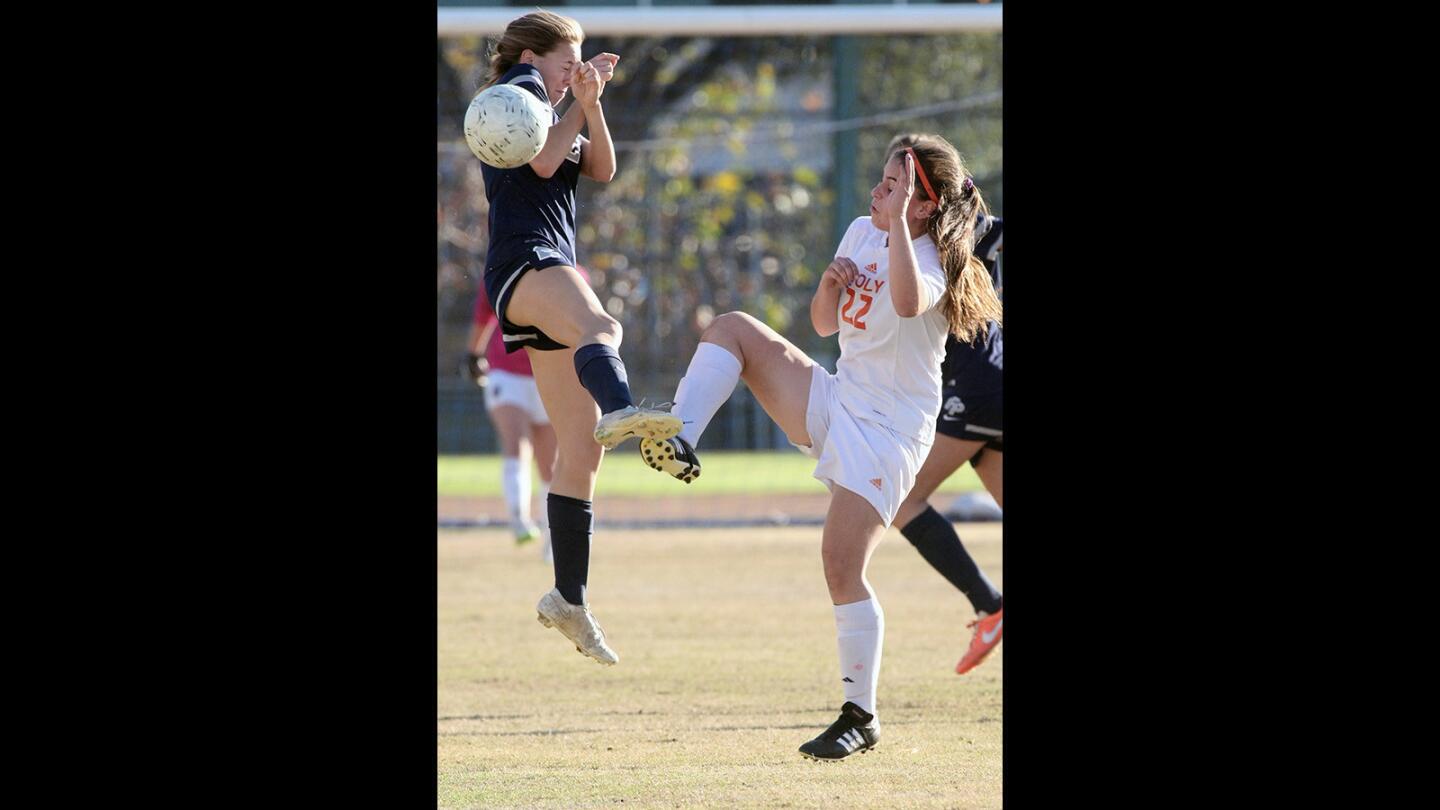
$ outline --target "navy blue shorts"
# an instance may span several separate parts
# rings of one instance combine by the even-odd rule
[[[528,271],[540,271],[548,267],[573,265],[569,260],[552,251],[545,251],[554,255],[541,255],[522,254],[518,257],[486,268],[484,278],[486,293],[499,320],[503,344],[507,353],[515,352],[526,346],[539,350],[555,350],[569,348],[551,338],[536,327],[516,325],[506,317],[509,300],[520,277]]]
[[[973,344],[964,344],[952,336],[947,337],[946,353],[942,367],[942,401],[936,424],[937,433],[961,440],[986,442],[971,462],[976,463],[986,447],[1003,453],[1003,378],[1001,333],[992,322],[989,335]]]
[[[937,433],[961,440],[986,442],[984,447],[1003,452],[1003,391],[997,387],[984,394],[972,394],[961,390],[961,386],[952,385],[952,379],[945,379],[942,394],[942,404],[936,425]],[[1002,373],[996,369],[997,376]]]

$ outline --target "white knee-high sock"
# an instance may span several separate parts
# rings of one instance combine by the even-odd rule
[[[549,525],[548,512],[548,496],[550,489],[550,483],[542,480],[539,487],[540,508],[536,514],[537,523],[541,530],[541,546],[540,553],[545,562],[553,562],[553,555]]]
[[[548,519],[548,496],[550,489],[550,483],[542,480],[539,485],[538,492],[538,499],[540,502],[540,509],[535,512],[536,521],[540,528],[545,531],[548,537],[549,520]]]
[[[677,387],[672,413],[680,417],[684,424],[679,435],[693,447],[698,445],[700,437],[719,408],[729,399],[740,379],[742,366],[738,358],[725,349],[713,343],[700,342],[684,376]]]
[[[876,714],[875,704],[884,633],[884,616],[878,601],[873,597],[863,601],[834,606],[842,683],[845,699],[856,704],[869,713]]]
[[[502,486],[509,514],[512,520],[529,519],[529,510],[530,483],[527,469],[522,469],[519,457],[504,457],[502,461]]]
[[[518,489],[517,498],[520,519],[526,522],[530,522],[532,518],[532,506],[531,502],[532,488],[530,456],[526,454],[521,456],[516,460],[522,462],[518,465],[517,476]]]

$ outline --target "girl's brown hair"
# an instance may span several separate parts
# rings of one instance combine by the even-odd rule
[[[913,149],[917,166],[915,197],[934,200],[939,208],[927,221],[927,231],[937,250],[947,282],[941,309],[952,333],[960,340],[973,344],[976,337],[988,333],[988,321],[1002,322],[1002,307],[988,271],[976,255],[974,230],[979,214],[989,214],[988,207],[954,146],[937,134],[907,134],[894,137],[887,149],[887,161],[900,156],[902,169],[906,147]],[[919,176],[922,172],[934,194],[934,199]]]
[[[540,10],[517,18],[508,24],[500,40],[493,48],[487,78],[478,90],[483,90],[499,81],[506,73],[518,63],[524,50],[528,49],[539,55],[547,54],[562,42],[584,43],[584,34],[578,22],[573,19],[547,11]]]

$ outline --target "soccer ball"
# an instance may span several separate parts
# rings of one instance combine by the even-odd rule
[[[526,164],[539,154],[545,143],[552,120],[552,109],[530,92],[514,85],[498,84],[487,88],[472,100],[464,118],[464,135],[470,150],[483,162],[496,168],[509,169]]]

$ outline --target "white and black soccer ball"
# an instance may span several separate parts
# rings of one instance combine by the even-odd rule
[[[514,85],[498,84],[485,89],[472,100],[464,118],[464,133],[467,144],[476,157],[488,165],[503,169],[515,168],[532,160],[544,146],[552,120],[552,109],[530,92]]]

